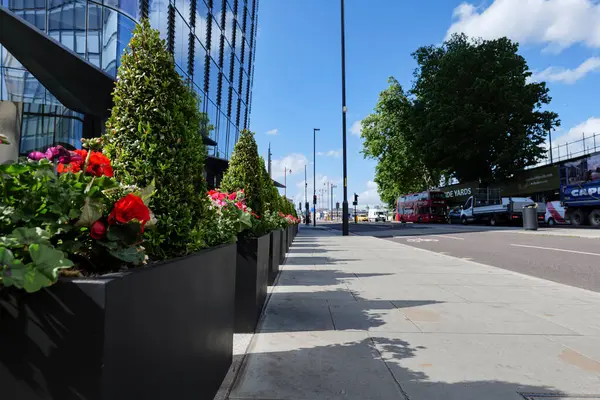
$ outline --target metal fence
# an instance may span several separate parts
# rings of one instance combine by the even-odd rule
[[[581,139],[552,146],[552,148],[547,150],[547,158],[541,161],[537,166],[547,165],[579,157],[600,151],[600,133],[582,133]],[[559,139],[556,141],[560,141],[560,137]]]

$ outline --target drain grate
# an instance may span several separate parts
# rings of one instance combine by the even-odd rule
[[[575,395],[567,394],[545,393],[518,393],[526,400],[600,400],[600,394],[592,395]]]

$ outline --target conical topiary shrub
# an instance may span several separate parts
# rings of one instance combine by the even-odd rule
[[[176,71],[172,55],[168,51],[164,41],[160,39],[158,31],[151,28],[148,20],[143,20],[135,29],[128,47],[122,56],[115,89],[113,93],[114,105],[111,116],[106,125],[105,152],[112,159],[117,178],[124,183],[145,187],[154,182],[156,190],[149,203],[157,219],[156,229],[146,233],[147,245],[150,255],[158,259],[171,258],[191,252],[207,246],[201,227],[203,216],[207,211],[206,185],[203,176],[206,150],[199,131],[207,120],[205,115],[198,111],[198,99]]]
[[[229,164],[228,168],[221,182],[221,189],[230,192],[243,189],[245,191],[246,203],[257,215],[263,216],[263,212],[264,204],[262,182],[261,178],[264,167],[259,156],[256,142],[254,138],[254,134],[248,130],[243,130],[240,134],[239,139],[234,148]]]

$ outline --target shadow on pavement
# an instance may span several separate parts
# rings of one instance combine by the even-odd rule
[[[404,339],[375,336],[357,340],[351,339],[339,344],[317,345],[307,341],[297,343],[298,348],[284,351],[272,351],[258,344],[253,353],[247,359],[231,398],[316,399],[363,399],[448,400],[528,400],[547,399],[549,394],[566,396],[548,386],[535,386],[500,380],[481,380],[452,382],[455,376],[462,376],[460,372],[448,371],[448,382],[434,379],[422,370],[433,366],[419,363],[419,370],[408,368],[405,364],[415,364],[410,359],[418,355],[419,350],[427,350],[421,346],[413,346]],[[290,347],[289,341],[283,347]],[[333,339],[324,337],[324,341]]]
[[[288,270],[280,276],[278,283],[279,286],[289,286],[293,285],[304,286],[329,286],[343,284],[350,279],[355,279],[384,276],[394,275],[390,273],[349,273],[336,270],[322,270],[300,269],[295,269],[293,270]]]

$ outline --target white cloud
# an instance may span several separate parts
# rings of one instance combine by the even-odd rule
[[[600,134],[600,118],[596,117],[592,117],[587,120],[573,127],[566,133],[558,137],[554,137],[555,132],[553,132],[553,139],[552,144],[554,161],[560,160],[575,156],[582,155],[585,153],[592,152],[594,148],[594,141],[593,134]],[[600,146],[600,137],[596,137],[596,146]],[[546,149],[549,145],[546,143]]]
[[[583,78],[588,74],[600,70],[600,57],[591,57],[578,66],[577,68],[571,69],[559,67],[550,67],[538,73],[539,72],[534,73],[529,79],[533,81],[561,82],[567,84],[572,84]]]
[[[304,166],[309,164],[306,156],[302,154],[293,153],[286,156],[280,159],[273,160],[271,165],[272,169],[272,175],[273,179],[277,179],[282,178],[286,175],[285,170],[287,167],[287,176],[299,173],[304,171]]]
[[[465,1],[454,10],[454,21],[447,32],[446,39],[453,33],[463,32],[469,36],[490,39],[506,36],[521,43],[535,43],[547,45],[549,49],[559,51],[578,43],[594,48],[600,48],[600,4],[595,0],[495,0],[487,7],[477,7]]]
[[[278,133],[278,129],[276,128],[274,129],[272,129],[266,132],[267,135],[277,135]]]
[[[319,152],[315,153],[319,156],[323,156],[332,157],[338,158],[342,156],[343,150],[341,149],[337,150],[330,150],[326,152]]]
[[[373,181],[368,181],[366,184],[366,190],[356,194],[360,195],[359,196],[358,203],[358,208],[363,209],[368,205],[369,207],[380,206],[383,204],[379,196],[378,191],[378,185]],[[352,195],[348,197],[353,197],[353,193]],[[353,200],[351,198],[349,201]]]
[[[360,136],[362,131],[361,121],[359,120],[353,123],[351,127],[351,134],[356,136]]]

